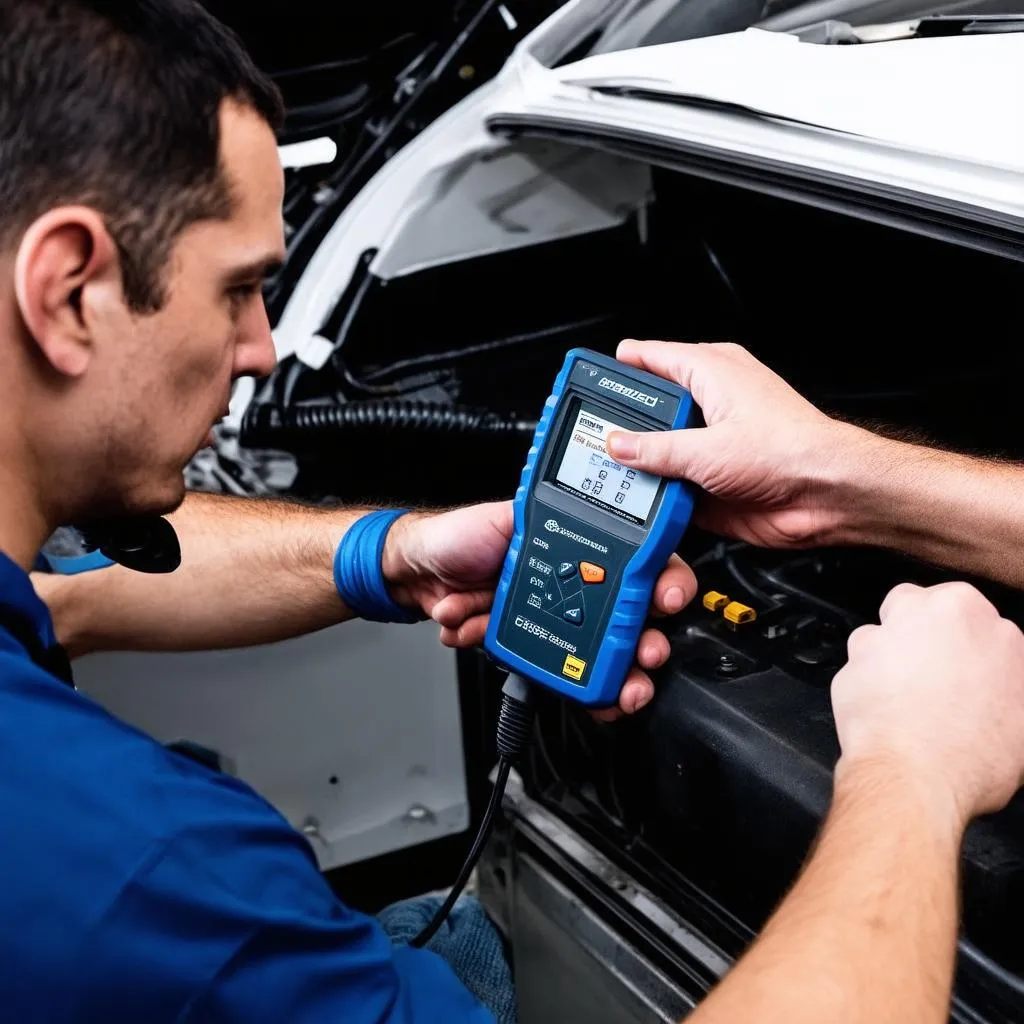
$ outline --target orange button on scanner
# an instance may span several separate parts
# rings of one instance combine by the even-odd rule
[[[584,582],[588,584],[599,584],[605,581],[605,570],[602,566],[584,561],[579,563],[579,572]]]

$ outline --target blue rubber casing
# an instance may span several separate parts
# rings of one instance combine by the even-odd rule
[[[605,498],[591,497],[555,478],[555,472],[583,415],[636,431],[678,429],[698,424],[700,415],[688,391],[673,383],[590,350],[574,349],[567,354],[534,436],[514,500],[514,533],[502,570],[484,643],[486,653],[507,669],[585,705],[597,707],[614,705],[634,659],[639,636],[647,617],[654,584],[689,524],[693,506],[692,487],[678,480],[662,480],[645,522],[621,512]],[[591,446],[590,461],[613,471],[612,481],[632,476],[633,487],[643,482]],[[591,578],[600,570],[601,581],[584,580],[584,567]],[[586,602],[599,608],[596,614],[586,611]]]

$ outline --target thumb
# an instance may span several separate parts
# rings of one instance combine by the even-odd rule
[[[708,436],[708,427],[661,432],[646,432],[636,433],[616,431],[609,435],[607,443],[609,454],[621,464],[661,476],[690,480],[700,485],[704,474]]]

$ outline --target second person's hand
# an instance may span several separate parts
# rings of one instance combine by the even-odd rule
[[[708,426],[668,432],[634,433],[616,432],[609,437],[608,451],[618,462],[659,475],[690,480],[704,490],[696,511],[696,522],[709,530],[766,547],[800,547],[839,541],[850,506],[851,481],[882,469],[887,441],[859,428],[827,417],[742,347],[734,344],[692,344],[649,341],[623,341],[617,353],[619,360],[675,381],[690,390]]]
[[[866,763],[875,763],[898,783],[916,783],[922,797],[959,830],[974,816],[998,810],[1014,795],[1024,776],[1024,635],[973,587],[960,581],[926,588],[904,583],[890,592],[879,611],[880,625],[862,626],[849,637],[849,662],[833,680],[832,701],[842,753],[837,770],[837,781]]]

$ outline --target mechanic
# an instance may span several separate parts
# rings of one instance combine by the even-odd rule
[[[892,591],[880,611],[881,626],[864,626],[850,637],[850,661],[833,682],[833,705],[841,746],[833,804],[815,851],[797,884],[746,956],[690,1019],[703,1024],[753,1019],[784,1022],[947,1021],[956,947],[958,854],[964,828],[974,816],[1001,808],[1019,787],[1024,769],[1024,636],[971,586],[955,582],[927,589],[904,585]],[[612,434],[609,449],[625,465],[695,480],[704,489],[697,520],[724,535],[771,547],[867,543],[906,551],[937,563],[1022,585],[1017,496],[1024,493],[1024,469],[887,439],[827,418],[739,346],[624,342],[619,358],[690,387],[704,410],[707,428],[662,434]],[[110,648],[180,649],[256,642],[336,621],[337,605],[327,569],[334,537],[323,537],[323,524],[337,514],[192,494],[174,519],[190,557],[167,581],[116,568],[76,578],[44,580],[62,637],[73,653]],[[432,609],[447,644],[474,644],[482,638],[496,553],[469,562],[492,567],[477,580],[478,592],[435,599],[438,591],[406,595],[405,601]],[[429,589],[445,572],[421,552],[406,557],[405,572]],[[632,710],[654,696],[650,678],[635,672],[621,702]],[[422,521],[399,519],[395,535],[440,527],[446,518],[479,514],[471,510]],[[647,665],[664,660],[663,635],[644,636]],[[683,593],[660,601],[662,609],[693,597],[694,580],[681,574],[675,580]],[[490,507],[502,545],[508,535],[508,506]],[[398,593],[409,577],[390,569]]]
[[[16,1022],[402,1022],[515,1020],[510,978],[496,933],[477,906],[464,904],[429,952],[392,944],[381,923],[341,906],[320,874],[307,841],[247,786],[167,749],[118,720],[69,686],[49,615],[26,573],[55,526],[172,511],[184,498],[183,469],[226,407],[233,377],[269,373],[275,354],[260,290],[263,278],[283,257],[283,178],[273,130],[282,118],[281,99],[228,31],[192,0],[0,0],[0,636],[0,802],[5,830],[0,847],[0,1014]],[[331,554],[361,512],[321,512],[213,501],[195,504],[195,528],[180,523],[196,590],[175,588],[173,607],[122,609],[129,619],[154,611],[181,642],[252,642],[341,621],[350,615],[333,584]],[[386,538],[377,581],[392,607],[437,616],[458,642],[474,641],[512,531],[508,506],[500,505],[403,518]],[[678,610],[694,589],[693,576],[676,558],[657,584],[655,602],[662,611]],[[666,638],[651,631],[640,640],[641,660],[652,669],[668,655]],[[622,701],[651,684],[638,668]],[[408,930],[409,914],[392,915],[395,931]]]

